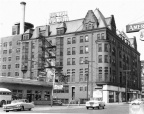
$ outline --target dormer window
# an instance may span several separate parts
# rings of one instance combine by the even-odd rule
[[[65,31],[64,28],[57,28],[57,35],[61,35],[64,34]]]

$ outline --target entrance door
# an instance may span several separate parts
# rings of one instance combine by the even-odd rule
[[[75,87],[72,87],[72,100],[75,100]]]

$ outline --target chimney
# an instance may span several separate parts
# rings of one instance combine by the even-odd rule
[[[23,34],[24,32],[25,23],[24,25],[25,22],[25,7],[26,3],[24,2],[19,3],[21,4],[22,10],[22,16],[20,22],[20,34]]]

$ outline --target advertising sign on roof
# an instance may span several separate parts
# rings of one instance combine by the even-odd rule
[[[133,32],[137,32],[142,29],[144,29],[144,23],[140,23],[136,24],[126,25],[126,32],[129,33]]]

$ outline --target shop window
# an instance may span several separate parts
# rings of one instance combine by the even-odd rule
[[[49,91],[45,91],[44,94],[44,98],[45,100],[49,100],[50,102],[50,92]]]
[[[35,100],[41,100],[42,91],[35,91]]]

